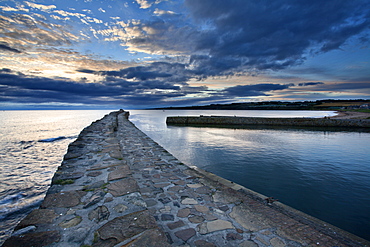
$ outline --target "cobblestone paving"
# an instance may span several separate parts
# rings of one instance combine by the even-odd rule
[[[231,182],[196,168],[190,168],[179,161],[134,126],[127,118],[127,112],[120,111],[112,113],[83,130],[76,141],[70,145],[63,162],[53,178],[52,185],[39,209],[35,210],[19,223],[11,237],[2,246],[194,246],[238,246],[242,247],[265,246],[370,246],[368,242],[302,213],[297,211]]]

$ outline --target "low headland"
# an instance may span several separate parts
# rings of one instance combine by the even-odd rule
[[[225,104],[219,104],[201,105],[195,106],[175,107],[157,108],[155,109],[172,110],[316,110],[324,110],[357,111],[362,111],[370,113],[370,100],[359,99],[357,100],[340,100],[326,99],[328,100],[306,101],[285,102],[283,101],[272,101],[250,102],[237,103]]]
[[[320,220],[285,205],[270,197],[262,195],[232,182],[198,168],[186,166],[128,121],[129,112],[121,110],[109,114],[85,128],[74,142],[70,144],[61,165],[55,173],[50,187],[40,207],[34,210],[19,223],[10,238],[6,240],[3,246],[56,246],[60,247],[119,246],[246,246],[250,247],[261,246],[370,246],[370,242]]]

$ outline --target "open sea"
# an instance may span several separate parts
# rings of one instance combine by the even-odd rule
[[[0,114],[0,245],[5,241],[19,221],[35,208],[41,204],[55,171],[62,161],[63,157],[67,150],[68,144],[75,140],[83,128],[89,125],[94,121],[101,118],[111,111],[46,111],[1,111]]]
[[[330,111],[217,111],[203,110],[199,111],[189,110],[130,110],[130,119],[135,125],[185,164],[194,165],[242,185],[267,196],[271,196],[288,205],[369,240],[370,234],[370,132],[332,131],[328,129],[296,128],[251,128],[247,129],[235,128],[191,127],[167,126],[165,122],[167,116],[191,115],[219,115],[269,117],[319,117],[336,115]],[[0,111],[0,246],[11,233],[16,224],[33,209],[39,206],[48,188],[54,172],[61,163],[69,143],[73,141],[83,128],[110,112],[110,110],[88,110],[84,111]]]

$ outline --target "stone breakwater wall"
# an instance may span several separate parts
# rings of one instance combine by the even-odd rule
[[[298,246],[370,246],[369,242],[287,206],[234,183],[195,167],[187,167],[133,125],[128,119],[128,112],[118,111],[110,114],[86,127],[69,147],[61,165],[55,173],[51,185],[40,207],[34,210],[19,223],[10,238],[5,241],[3,247],[16,246],[98,247],[171,246],[194,246],[198,247],[233,246],[265,247]]]
[[[166,122],[167,124],[188,125],[255,125],[278,126],[291,126],[314,127],[343,127],[366,128],[370,128],[370,120],[366,119],[341,119],[319,118],[271,118],[249,117],[240,117],[218,116],[175,116],[171,117],[167,117]]]

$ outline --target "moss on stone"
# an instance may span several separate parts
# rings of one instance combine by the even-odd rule
[[[107,187],[108,184],[109,186],[109,183],[104,183],[101,187],[101,189],[106,189]]]
[[[84,186],[82,190],[87,192],[94,191],[98,189],[103,189],[103,190],[107,188],[107,185],[109,185],[109,183],[104,183],[103,185],[97,188],[89,188],[89,185]]]
[[[99,236],[98,232],[95,232],[94,235],[93,243],[97,243],[100,237]]]
[[[56,180],[52,183],[55,184],[60,185],[73,184],[74,182],[74,180],[70,179],[58,179],[60,180]]]

